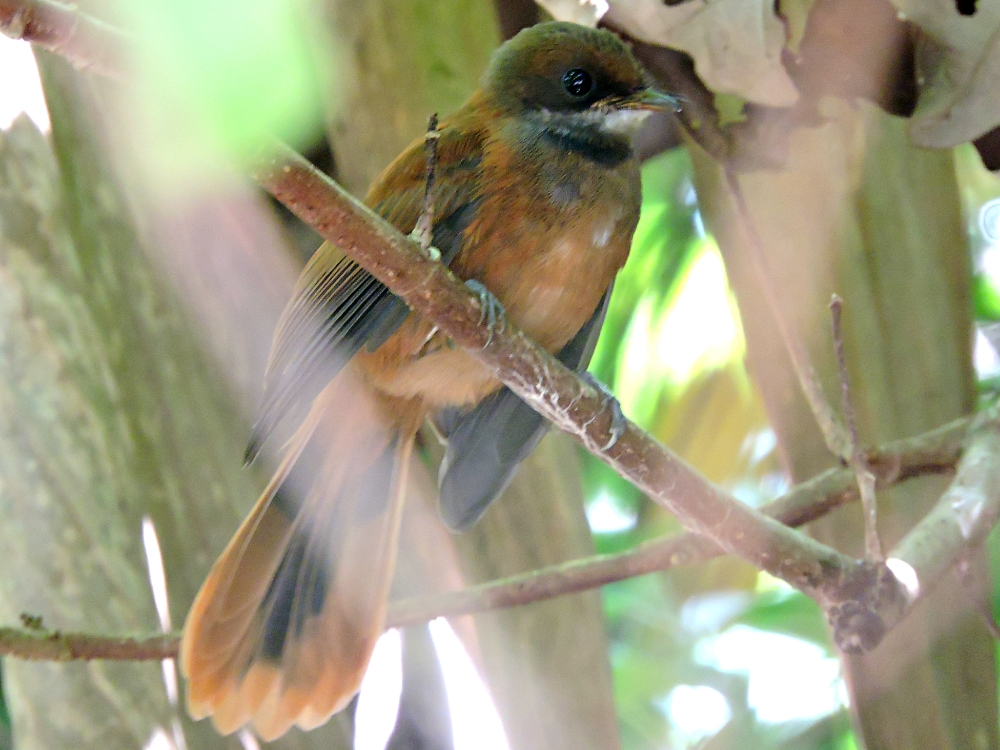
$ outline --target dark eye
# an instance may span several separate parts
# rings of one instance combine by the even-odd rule
[[[593,89],[593,81],[591,75],[583,69],[575,68],[567,71],[563,76],[562,80],[564,88],[569,94],[575,97],[582,97],[587,95]]]

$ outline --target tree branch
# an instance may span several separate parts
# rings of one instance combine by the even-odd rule
[[[576,560],[452,592],[390,602],[389,623],[394,626],[408,626],[443,616],[450,617],[522,605],[580,591],[679,566],[704,562],[722,554],[722,550],[710,540],[691,533],[681,533],[647,541],[625,552]],[[914,438],[893,442],[868,455],[867,459],[879,488],[884,489],[915,477],[952,472],[959,459],[963,442],[972,419],[964,418]],[[783,496],[761,507],[760,511],[788,526],[797,527],[813,521],[841,506],[859,500],[859,488],[852,469],[834,468],[792,488]]]
[[[866,651],[877,645],[888,631],[905,618],[916,601],[931,591],[951,569],[975,553],[1000,518],[1000,405],[994,405],[989,411],[979,415],[970,429],[968,445],[958,466],[955,478],[930,513],[907,534],[890,554],[884,565],[872,567],[871,579],[852,602],[847,601],[829,608],[828,614],[835,641],[842,650],[853,652]],[[900,582],[905,586],[906,596],[900,600],[895,592],[887,593],[887,588]]]
[[[473,614],[540,601],[683,565],[701,562],[721,554],[719,548],[709,540],[690,534],[677,534],[644,543],[623,553],[580,559],[458,591],[390,602],[386,627],[405,627],[441,617]],[[25,628],[0,628],[0,656],[28,659],[60,661],[96,659],[135,660],[159,660],[176,657],[180,633],[127,637],[116,637],[43,630],[38,624]],[[867,457],[881,489],[918,476],[952,471],[959,459],[962,443],[971,421],[964,418],[917,437],[888,444]],[[762,507],[762,511],[792,527],[806,524],[845,504],[858,500],[858,488],[851,470],[837,467],[793,488],[782,497]]]
[[[26,40],[61,55],[79,69],[88,69],[106,76],[119,77],[123,69],[123,59],[130,44],[129,37],[120,30],[77,10],[75,5],[65,5],[47,0],[0,0],[0,32],[11,38]]]
[[[910,587],[912,597],[923,595],[952,568],[976,552],[1000,518],[1000,426],[997,406],[981,415],[971,429],[969,443],[958,466],[955,478],[933,509],[899,544],[888,557],[890,561],[899,561],[911,567],[917,588]]]

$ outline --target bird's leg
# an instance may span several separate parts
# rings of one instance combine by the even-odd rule
[[[605,451],[614,446],[626,430],[628,421],[623,412],[619,401],[605,384],[600,381],[589,372],[585,371],[580,373],[580,377],[599,392],[602,396],[605,407],[611,410],[611,419],[608,442],[602,447]]]
[[[485,320],[489,335],[487,341],[483,348],[489,345],[495,333],[501,333],[505,330],[506,322],[506,314],[504,306],[494,294],[482,284],[474,279],[469,279],[464,282],[469,289],[478,295],[481,312],[479,322],[480,326]]]

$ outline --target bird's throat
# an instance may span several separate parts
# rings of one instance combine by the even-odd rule
[[[559,114],[543,113],[533,125],[539,135],[546,145],[581,157],[602,166],[613,167],[622,163],[632,156],[632,145],[627,134],[607,129],[602,121],[585,113]]]

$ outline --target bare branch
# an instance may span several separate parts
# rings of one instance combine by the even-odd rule
[[[856,474],[864,514],[865,546],[868,559],[882,561],[884,557],[877,529],[877,501],[875,491],[875,478],[869,469],[859,440],[856,417],[851,393],[844,346],[844,339],[842,329],[842,313],[843,299],[834,293],[829,306],[831,311],[833,340],[841,390],[842,406],[850,440],[850,449],[849,464]]]
[[[995,405],[989,412],[981,415],[972,429],[969,443],[958,466],[955,478],[930,513],[912,529],[889,555],[889,562],[902,562],[912,569],[918,597],[926,593],[957,563],[983,544],[1000,517],[1000,406]]]
[[[1000,406],[995,405],[986,413],[979,415],[970,431],[969,444],[958,466],[955,478],[932,511],[908,533],[883,564],[871,566],[870,580],[858,591],[854,601],[846,601],[827,610],[835,642],[843,651],[854,652],[868,650],[878,644],[884,635],[904,618],[918,599],[933,590],[948,572],[982,544],[1000,516]],[[897,594],[900,585],[904,586],[905,596],[901,600]]]
[[[649,541],[623,553],[581,559],[453,592],[390,602],[386,627],[403,627],[438,618],[470,614],[521,605],[591,589],[611,583],[681,565],[698,563],[721,554],[717,544],[692,534],[680,534]],[[176,657],[180,633],[125,638],[42,630],[39,618],[22,618],[26,629],[0,628],[0,656],[57,661],[96,659],[157,660]],[[915,477],[952,470],[957,462],[970,419],[961,419],[926,434],[887,445],[868,456],[881,488]],[[852,471],[837,467],[791,489],[786,495],[760,509],[787,525],[796,526],[811,522],[841,505],[858,500],[858,490]]]
[[[679,566],[704,562],[723,553],[717,545],[697,535],[686,533],[650,540],[622,553],[596,556],[568,562],[453,592],[391,602],[388,622],[393,626],[406,626],[443,616],[448,617],[522,605],[563,595],[587,590],[630,578]],[[886,488],[915,477],[953,471],[961,452],[961,445],[972,419],[966,417],[915,438],[892,442],[867,456],[879,487]],[[792,488],[783,496],[761,507],[761,512],[789,526],[797,527],[818,519],[836,508],[859,499],[859,490],[852,470],[835,467]]]
[[[119,77],[124,67],[123,60],[130,45],[129,37],[120,30],[77,10],[76,5],[65,5],[47,0],[0,0],[0,33],[14,39],[22,39],[61,55],[78,68],[113,77]]]
[[[74,633],[64,633],[35,628],[28,629],[0,628],[0,656],[8,656],[25,659],[63,662],[77,660],[106,659],[113,660],[160,660],[177,657],[179,634],[166,634],[132,637],[128,636],[114,637]]]

